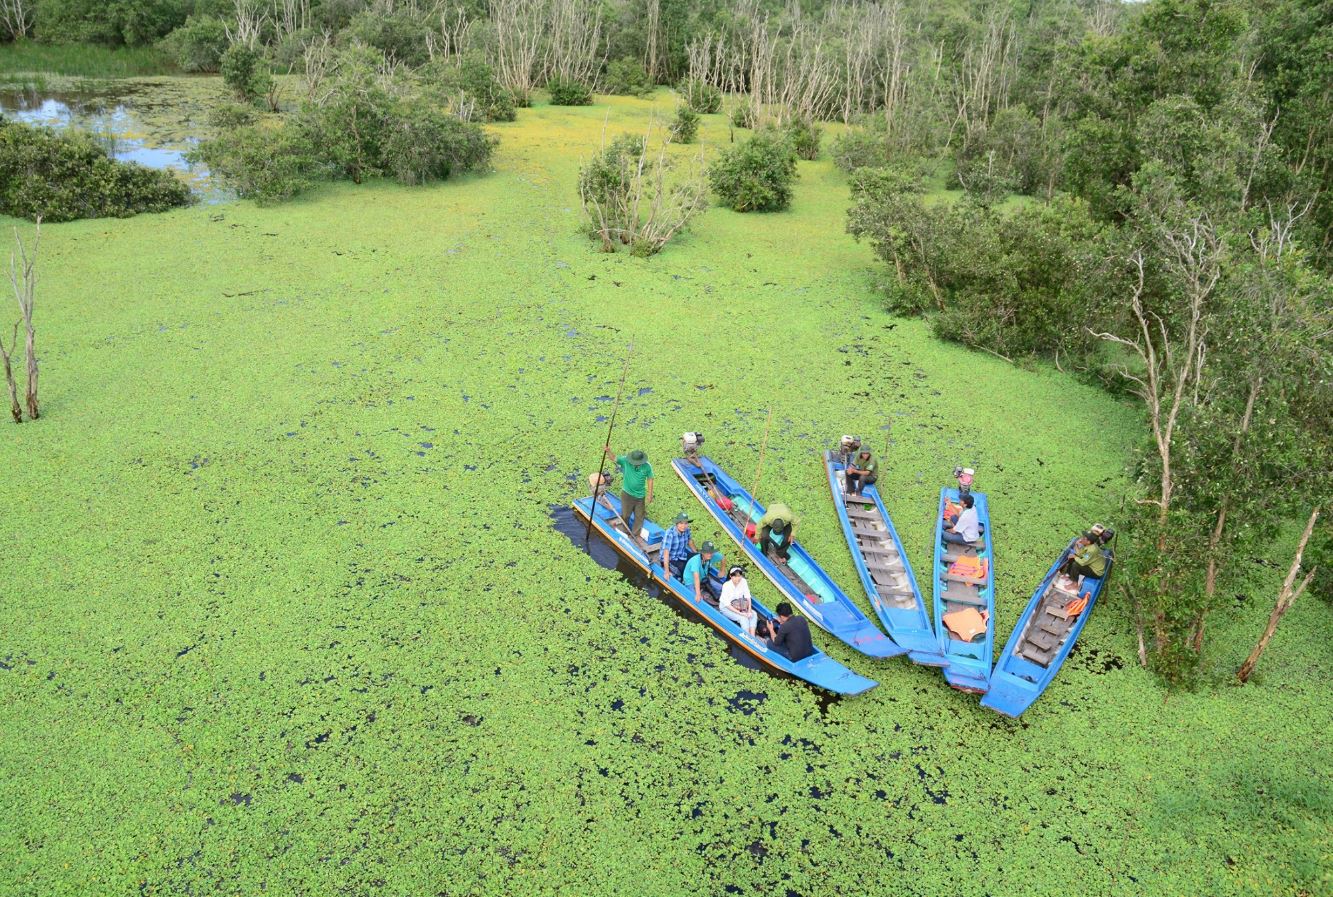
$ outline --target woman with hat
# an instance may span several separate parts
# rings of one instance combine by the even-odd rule
[[[640,449],[631,450],[627,455],[615,456],[608,444],[604,449],[606,457],[613,457],[622,475],[621,515],[630,533],[636,535],[646,522],[646,505],[653,501],[653,470],[644,451]]]
[[[748,634],[754,637],[759,614],[754,610],[748,583],[744,576],[744,569],[737,565],[728,569],[728,579],[723,585],[718,607],[724,615],[738,624]]]

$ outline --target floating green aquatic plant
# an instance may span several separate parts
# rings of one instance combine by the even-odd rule
[[[1050,370],[1026,371],[933,339],[925,324],[888,317],[870,281],[875,259],[843,233],[848,187],[829,161],[802,163],[789,212],[763,217],[716,209],[654,260],[590,252],[570,190],[580,159],[601,134],[638,133],[675,103],[662,93],[585,108],[537,107],[502,125],[494,173],[421,188],[335,185],[271,210],[243,203],[44,228],[41,278],[42,420],[0,430],[6,501],[0,517],[0,894],[801,894],[1314,894],[1329,890],[1328,605],[1299,603],[1268,653],[1259,687],[1167,696],[1138,665],[1121,596],[1100,605],[1056,683],[1019,723],[1001,719],[904,660],[872,663],[824,637],[828,653],[882,684],[861,699],[838,701],[735,663],[720,640],[596,564],[550,525],[549,507],[567,505],[595,470],[627,342],[636,347],[614,444],[646,448],[659,473],[654,518],[692,511],[698,536],[720,538],[667,468],[683,430],[705,430],[708,452],[750,484],[768,407],[775,410],[758,497],[784,500],[802,515],[804,544],[854,595],[856,582],[817,453],[845,431],[870,437],[895,422],[880,481],[912,562],[924,577],[937,489],[955,463],[972,465],[992,502],[1002,636],[1072,530],[1119,514],[1126,447],[1140,435],[1138,412]],[[1245,601],[1210,627],[1210,640],[1249,642],[1268,609]],[[703,116],[699,141],[712,154],[728,140],[721,117]]]

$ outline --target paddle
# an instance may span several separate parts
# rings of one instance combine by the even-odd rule
[[[597,477],[594,486],[592,501],[585,537],[585,544],[590,550],[590,539],[593,519],[599,500],[599,495],[603,485],[603,479],[607,455],[605,449],[601,455]],[[604,445],[609,447],[619,406],[623,397],[624,387],[633,350],[633,344],[629,343],[617,395],[609,421],[608,432]]]

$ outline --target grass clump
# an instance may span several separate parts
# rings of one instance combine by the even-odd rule
[[[0,43],[0,76],[41,73],[74,77],[108,79],[137,77],[169,73],[175,69],[171,57],[158,48],[149,46],[111,48],[92,44],[52,44],[22,41],[15,43]]]
[[[699,125],[699,115],[688,104],[683,104],[677,107],[675,114],[669,126],[669,132],[672,140],[678,143],[687,144],[695,142]]]
[[[684,230],[707,205],[707,184],[696,166],[671,185],[667,181],[668,158],[664,145],[656,153],[650,152],[643,137],[623,135],[614,140],[580,168],[578,181],[579,195],[588,219],[590,235],[601,241],[602,251],[613,252],[620,246],[627,246],[633,255],[644,257],[656,254],[677,234]]]
[[[772,130],[755,133],[747,140],[724,151],[710,166],[708,174],[713,190],[722,205],[740,212],[760,211],[764,212],[785,210],[791,202],[792,185],[795,180],[797,156],[791,141],[785,134]]]

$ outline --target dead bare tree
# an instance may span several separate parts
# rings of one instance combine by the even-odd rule
[[[259,45],[263,30],[268,20],[268,11],[262,0],[234,0],[233,17],[235,22],[225,24],[225,30],[230,43],[242,45],[255,50]]]
[[[604,139],[599,157],[584,166],[580,179],[580,196],[594,235],[601,240],[603,252],[615,252],[620,245],[628,246],[633,254],[645,256],[657,253],[707,207],[708,185],[703,173],[702,155],[696,156],[685,174],[668,183],[667,173],[672,164],[667,152],[668,141],[663,141],[655,153],[648,149],[649,133],[635,149],[613,144],[610,154]]]
[[[16,41],[27,38],[35,23],[35,3],[31,0],[0,0],[0,24],[9,35],[11,40]]]
[[[40,231],[41,219],[39,215],[37,221],[30,253],[16,227],[14,231],[17,247],[11,255],[9,277],[20,312],[20,321],[16,323],[12,343],[3,360],[12,404],[11,411],[17,422],[21,420],[19,413],[16,387],[11,366],[11,355],[17,348],[17,332],[19,323],[23,324],[25,336],[26,387],[25,404],[29,419],[35,420],[39,418],[38,387],[39,370],[35,347],[35,333],[34,320],[36,279],[36,265],[40,242]]]
[[[272,0],[268,16],[279,39],[285,39],[309,27],[310,17],[310,7],[309,0]]]
[[[596,0],[548,0],[550,12],[548,23],[549,37],[544,74],[546,78],[559,77],[588,85],[594,84],[605,62],[605,51],[602,47],[602,5]]]
[[[461,55],[466,49],[468,45],[473,23],[466,10],[462,6],[439,11],[439,31],[427,33],[427,49],[431,60]]]
[[[17,348],[18,340],[18,328],[21,321],[16,321],[13,327],[10,343],[6,345],[3,333],[0,333],[0,364],[2,364],[10,401],[10,411],[15,423],[22,423],[22,407],[19,402],[17,384],[13,373],[12,362],[12,355]]]
[[[1006,6],[992,6],[986,20],[984,33],[979,41],[969,41],[963,46],[953,83],[954,121],[950,129],[951,134],[960,127],[968,138],[987,127],[993,115],[1006,105],[1017,70],[1017,50],[1016,29]]]
[[[661,21],[660,23],[661,4],[660,0],[646,0],[645,17],[646,42],[644,60],[644,66],[650,78],[656,84],[662,73],[659,71],[660,61]]]
[[[488,13],[495,32],[492,61],[499,81],[521,99],[526,98],[535,85],[538,65],[541,60],[548,17],[548,0],[491,0]]]
[[[1237,680],[1243,684],[1247,681],[1267,647],[1281,620],[1308,586],[1317,572],[1317,566],[1308,570],[1300,583],[1296,586],[1296,580],[1301,570],[1302,560],[1321,510],[1316,506],[1312,511],[1299,542],[1287,575],[1283,583],[1263,634],[1237,672]]]

